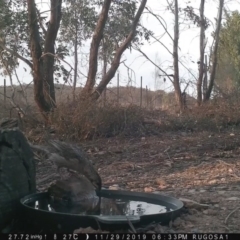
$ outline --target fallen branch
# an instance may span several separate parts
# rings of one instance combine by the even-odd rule
[[[240,209],[240,207],[238,207],[236,208],[228,214],[228,215],[225,220],[225,224],[227,224],[227,222],[230,216],[239,209]]]
[[[161,120],[151,119],[144,118],[143,123],[146,124],[155,124],[153,125],[161,126],[162,124]]]
[[[206,204],[202,204],[190,199],[183,198],[179,198],[179,200],[183,202],[186,207],[193,207],[193,206],[197,207],[197,206],[201,208],[207,208],[211,207],[210,205]],[[186,206],[187,205],[189,206]]]
[[[137,232],[133,225],[127,216],[126,217],[126,218],[130,227],[133,232],[133,233],[137,233]]]

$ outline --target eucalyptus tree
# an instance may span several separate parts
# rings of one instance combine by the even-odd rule
[[[16,58],[16,67],[19,63],[19,59],[23,61],[30,67],[33,78],[34,86],[34,97],[37,104],[45,119],[47,119],[47,113],[51,111],[51,109],[55,107],[54,75],[54,69],[55,43],[61,19],[61,10],[62,0],[50,0],[51,5],[50,16],[46,29],[44,22],[45,18],[41,14],[36,4],[35,0],[29,0],[25,1],[17,0],[6,0],[5,3],[8,9],[11,13],[9,22],[4,27],[3,35],[1,31],[0,48],[6,52],[14,59]],[[2,16],[7,16],[5,11]]]
[[[24,1],[20,0],[2,0],[0,4],[4,4],[10,12],[10,17],[9,24],[3,27],[1,32],[0,45],[1,51],[5,51],[16,60],[16,67],[19,60],[23,61],[30,67],[33,78],[34,86],[34,97],[38,107],[47,121],[48,119],[48,113],[53,110],[56,105],[54,86],[54,73],[58,73],[59,70],[63,72],[66,79],[69,75],[63,65],[57,66],[58,62],[63,60],[68,54],[67,48],[61,45],[57,46],[57,37],[60,27],[62,16],[62,0],[49,0],[50,4],[50,10],[41,12],[35,0],[28,0]],[[113,0],[96,1],[101,9],[100,13],[97,19],[96,23],[94,23],[95,29],[92,36],[92,41],[90,51],[88,75],[84,90],[88,95],[90,92],[94,99],[97,99],[116,72],[119,66],[121,57],[123,53],[130,45],[131,41],[135,38],[139,20],[146,4],[147,0],[141,0],[139,7],[131,21],[127,34],[116,39],[117,46],[109,69],[101,80],[99,85],[94,89],[98,64],[99,48],[102,40],[105,27],[108,19],[115,4],[119,6],[129,1],[125,0],[121,1]],[[3,11],[1,17],[7,17],[7,12]],[[47,17],[42,14],[47,12],[50,15]],[[112,19],[109,18],[109,27]],[[126,12],[125,19],[129,17]],[[114,30],[118,27],[114,25]]]
[[[209,20],[205,17],[204,13],[205,9],[205,0],[201,0],[200,2],[199,15],[198,14],[194,12],[194,8],[191,6],[187,6],[184,10],[184,11],[187,16],[196,26],[200,28],[199,45],[200,43],[200,58],[198,62],[199,69],[199,73],[197,81],[197,104],[199,107],[202,103],[203,99],[207,98],[206,97],[206,85],[207,83],[203,81],[205,80],[206,82],[206,76],[204,76],[204,72],[206,75],[206,67],[204,62],[204,58],[205,50],[207,42],[205,34],[205,32],[209,26]],[[203,89],[204,91],[201,90]]]
[[[173,43],[173,52],[172,50],[173,64],[174,74],[170,76],[174,77],[173,78],[173,80],[171,79],[169,74],[168,76],[174,87],[175,93],[175,98],[177,103],[179,107],[180,113],[185,107],[185,103],[181,89],[180,81],[179,66],[179,35],[180,37],[179,30],[179,25],[180,27],[179,18],[179,4],[178,0],[174,0],[170,1],[167,0],[168,5],[168,9],[174,14],[174,30],[173,37],[170,37]]]
[[[213,48],[211,54],[211,66],[209,84],[206,93],[206,99],[204,100],[208,101],[210,98],[214,84],[216,75],[216,71],[218,60],[218,50],[220,38],[220,33],[222,22],[222,16],[224,5],[224,0],[219,0],[218,16],[217,19],[216,24],[216,28],[214,34],[214,41]]]
[[[232,64],[240,70],[240,12],[238,11],[234,11],[229,13],[226,12],[226,20],[223,24],[220,32],[219,51],[219,55],[224,54],[228,54],[231,58],[231,64]]]
[[[108,21],[108,15],[111,14],[112,8],[110,8],[112,2],[120,6],[126,1],[119,1],[117,0],[113,1],[109,0],[105,0],[103,3],[101,12],[98,19],[93,35],[90,49],[89,64],[88,75],[86,83],[83,91],[84,95],[90,96],[94,100],[98,99],[107,85],[111,80],[114,76],[120,64],[122,54],[130,45],[136,36],[137,32],[137,28],[139,25],[139,21],[146,4],[147,0],[141,0],[138,8],[135,13],[135,15],[131,21],[130,27],[129,27],[126,35],[121,35],[120,39],[116,38],[115,42],[116,46],[110,66],[106,73],[102,78],[100,82],[96,88],[94,88],[96,81],[96,77],[98,66],[99,48],[104,35],[104,31],[106,26],[108,26],[107,19]],[[113,29],[117,29],[116,25]],[[129,15],[124,15],[129,18]]]
[[[235,12],[226,13],[226,20],[223,24],[220,33],[219,51],[219,55],[223,54],[227,54],[232,57],[231,58],[231,64],[232,64],[239,69],[240,69],[240,33],[239,35],[240,29],[240,12],[238,11],[233,11]]]
[[[175,96],[180,107],[180,111],[184,109],[184,102],[182,97],[181,86],[180,88],[179,69],[179,56],[178,52],[179,44],[179,15],[178,0],[174,0],[174,31],[173,50],[173,62],[174,72],[173,83],[175,90]]]
[[[210,26],[209,21],[204,15],[204,8],[205,0],[201,0],[200,7],[199,11],[200,11],[199,17],[196,13],[195,14],[193,8],[188,6],[184,10],[186,14],[187,12],[188,17],[193,21],[193,23],[200,27],[200,48],[199,75],[197,83],[197,101],[198,105],[201,105],[202,101],[202,100],[206,101],[210,99],[211,94],[215,79],[216,75],[216,70],[218,59],[218,54],[219,38],[221,26],[222,19],[222,15],[224,4],[224,0],[219,0],[218,15],[216,19],[216,29],[213,35],[214,39],[213,40],[213,47],[211,50],[211,54],[210,59],[211,57],[210,79],[203,99],[202,98],[202,88],[204,69],[204,53],[206,45],[207,41],[206,43],[205,30]]]
[[[79,52],[79,48],[83,45],[86,40],[90,38],[95,26],[97,19],[97,14],[95,6],[96,5],[94,1],[86,0],[76,0],[74,1],[68,1],[63,9],[62,23],[61,23],[59,43],[62,48],[68,46],[64,49],[74,49],[71,51],[74,58],[74,65],[73,88],[73,97],[75,97],[75,91],[77,82],[78,74]]]
[[[204,73],[204,56],[206,44],[205,34],[205,30],[206,30],[208,26],[208,22],[207,22],[205,17],[204,14],[205,0],[201,0],[200,7],[199,12],[200,10],[200,17],[199,21],[200,27],[200,52],[199,71],[199,75],[197,85],[197,103],[199,107],[202,103],[202,89]]]
[[[26,44],[28,39],[26,24],[27,20],[27,13],[23,9],[17,6],[13,9],[13,2],[4,0],[0,0],[0,70],[2,75],[7,75],[12,74],[12,72],[19,64],[18,59],[21,58],[25,63],[30,64],[29,60],[22,57],[25,53],[25,55],[29,54],[29,51],[23,47],[23,44]]]
[[[126,0],[118,1],[111,1],[111,5],[106,16],[106,21],[99,44],[97,52],[97,68],[101,60],[103,64],[102,73],[102,77],[104,77],[115,56],[117,50],[122,42],[125,41],[128,35],[131,30],[138,3],[134,0]],[[78,61],[78,47],[87,39],[91,36],[94,31],[98,17],[97,16],[97,11],[106,3],[102,1],[76,0],[68,3],[66,10],[63,11],[63,15],[60,33],[62,44],[70,43],[70,47],[72,48],[75,61],[74,68],[75,72],[74,77],[74,86],[76,86]],[[139,42],[140,35],[143,34],[138,30],[139,26],[136,26],[136,31],[133,38],[133,42]],[[89,66],[90,76],[94,68]],[[95,82],[96,75],[95,75],[92,88],[95,86],[96,80]],[[130,43],[126,48],[131,48]]]
[[[240,43],[240,15],[239,11],[229,12],[225,11],[225,18],[226,20],[223,24],[220,33],[219,43],[218,58],[218,63],[216,75],[216,82],[221,89],[227,90],[227,88],[232,89],[240,86],[240,47],[239,49]]]
[[[103,33],[102,40],[100,43],[100,53],[102,53],[98,56],[102,59],[106,56],[107,62],[109,65],[113,59],[117,49],[121,43],[125,40],[128,34],[131,29],[132,24],[137,8],[137,2],[133,0],[124,0],[122,1],[113,1],[112,5],[108,13],[108,18],[105,25]],[[133,39],[133,43],[135,41],[138,35],[139,35],[137,31]],[[128,48],[132,47],[129,44]]]
[[[152,10],[148,7],[146,7],[147,13],[154,17],[158,22],[164,30],[166,35],[169,37],[169,40],[173,46],[172,50],[167,47],[167,45],[162,42],[160,37],[155,36],[151,31],[148,31],[149,37],[153,39],[156,42],[160,43],[160,45],[166,49],[168,53],[172,56],[173,60],[173,73],[169,73],[153,60],[144,52],[138,47],[137,50],[151,63],[162,73],[157,75],[160,77],[164,77],[164,83],[166,80],[166,78],[173,84],[176,102],[180,111],[184,110],[186,104],[184,98],[186,95],[184,94],[188,85],[188,83],[184,90],[181,90],[181,86],[179,68],[179,63],[194,77],[195,77],[190,70],[179,58],[179,43],[180,29],[179,31],[180,26],[182,9],[179,5],[178,0],[166,0],[167,4],[167,8],[174,16],[174,25],[173,34],[171,34],[167,27],[164,17]]]
[[[113,2],[112,6],[109,10],[108,14],[108,18],[105,25],[101,42],[100,43],[99,57],[103,62],[105,70],[107,70],[107,65],[110,64],[113,59],[116,50],[120,42],[126,39],[126,37],[130,29],[132,20],[133,20],[136,9],[136,1],[129,0],[131,1],[117,1]]]

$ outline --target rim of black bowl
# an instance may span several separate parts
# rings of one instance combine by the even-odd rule
[[[34,193],[26,196],[20,199],[20,203],[22,207],[31,211],[40,212],[48,214],[53,214],[56,216],[71,216],[76,217],[78,216],[82,218],[85,217],[97,219],[99,222],[107,224],[125,224],[129,222],[136,223],[141,222],[142,218],[162,217],[166,216],[171,218],[171,216],[178,215],[184,206],[183,202],[178,199],[168,196],[162,195],[159,193],[146,193],[129,191],[115,190],[111,190],[103,189],[97,192],[97,196],[108,198],[115,198],[126,199],[134,201],[143,201],[148,203],[161,205],[173,210],[165,212],[145,215],[124,216],[124,215],[103,216],[99,215],[83,215],[67,213],[57,212],[51,212],[46,210],[40,209],[36,209],[32,207],[27,205],[30,202],[36,201],[47,197],[49,193],[45,192],[39,193]]]

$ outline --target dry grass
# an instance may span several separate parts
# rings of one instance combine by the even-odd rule
[[[175,114],[173,111],[167,111],[167,116],[165,122],[164,120],[165,129],[169,130],[198,131],[204,131],[202,130],[211,131],[222,131],[223,129],[230,128],[238,127],[240,122],[240,98],[237,94],[233,94],[226,98],[216,98],[205,103],[199,107],[195,106],[191,108],[186,109],[184,113],[180,115]]]
[[[136,106],[131,105],[124,107],[114,104],[106,103],[105,107],[100,104],[91,104],[79,101],[74,103],[65,103],[61,104],[54,113],[51,118],[53,124],[58,133],[65,134],[66,138],[75,139],[92,139],[98,137],[110,137],[123,134],[124,135],[134,135],[139,134],[144,131],[143,126],[143,110]]]
[[[142,107],[150,110],[163,109],[168,109],[174,111],[177,106],[175,100],[174,93],[167,93],[161,90],[156,91],[152,91],[144,89],[142,91]],[[119,87],[119,95],[116,87],[108,88],[106,92],[106,102],[118,102],[121,106],[125,106],[134,105],[140,106],[140,100],[141,92],[140,88],[139,88],[129,86],[125,87]],[[37,107],[34,101],[33,89],[33,85],[22,85],[23,91],[20,86],[14,86],[15,90],[15,94],[14,98],[17,103],[23,108],[28,107],[25,105],[32,106],[33,108]],[[55,84],[56,100],[58,104],[63,102],[72,101],[72,87],[64,85],[59,84]],[[195,101],[193,97],[187,96],[187,105],[192,106]],[[11,86],[7,86],[6,91],[7,97],[11,97],[13,91]],[[2,93],[4,93],[3,86],[0,86],[0,101],[2,102],[4,98]],[[82,88],[78,87],[76,90],[76,95],[81,95]],[[104,93],[100,99],[100,101],[103,105],[104,100]],[[9,106],[7,98],[7,107]]]
[[[71,87],[60,85],[56,85],[56,97],[58,105],[57,109],[51,117],[53,126],[62,137],[73,139],[92,139],[98,137],[109,137],[119,135],[142,135],[148,133],[157,133],[165,131],[200,131],[204,130],[219,131],[227,127],[234,127],[239,125],[240,119],[239,111],[240,109],[240,99],[237,94],[233,94],[229,97],[224,99],[220,98],[216,98],[200,107],[193,106],[193,99],[189,98],[187,99],[188,108],[185,113],[179,116],[175,111],[176,107],[173,94],[160,91],[153,92],[144,90],[142,108],[139,107],[140,103],[140,89],[132,87],[120,87],[119,92],[119,99],[117,102],[117,88],[108,89],[105,101],[103,95],[99,100],[97,104],[93,105],[79,101],[73,102],[71,98],[72,94]],[[42,120],[39,112],[33,99],[33,85],[23,86],[25,92],[22,92],[18,85],[16,89],[14,100],[26,113],[24,121],[27,129],[36,128],[36,125],[41,128]],[[3,101],[3,88],[0,86],[0,118],[7,117],[17,117],[17,109],[14,109],[7,99],[6,106]],[[144,124],[144,118],[151,119],[160,124]],[[11,96],[12,92],[11,87],[7,87],[7,96]],[[81,88],[77,88],[77,93],[81,96]]]
[[[192,127],[201,129],[210,130],[215,130],[219,131],[223,129],[223,128],[234,127],[238,126],[240,122],[240,114],[239,116],[240,108],[240,98],[237,96],[232,96],[226,99],[220,98],[216,98],[205,104],[200,107],[193,108],[192,110],[186,113],[184,117],[192,124]]]

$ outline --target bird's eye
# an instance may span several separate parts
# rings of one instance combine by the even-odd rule
[[[63,196],[62,199],[64,201],[69,201],[71,199],[69,197],[65,196]]]
[[[71,204],[71,200],[68,196],[64,196],[63,195],[62,200],[65,205],[70,205]]]

